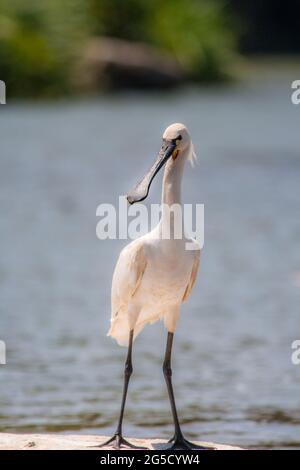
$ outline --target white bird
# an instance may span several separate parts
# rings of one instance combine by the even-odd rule
[[[101,446],[111,444],[118,448],[122,446],[135,447],[122,437],[122,423],[129,380],[132,373],[132,349],[133,341],[146,324],[162,319],[168,332],[167,343],[163,369],[171,405],[175,429],[174,436],[169,442],[173,442],[172,449],[189,449],[200,448],[185,439],[180,428],[175,402],[171,378],[171,354],[173,338],[182,303],[188,299],[196,279],[200,256],[200,247],[197,242],[183,233],[181,238],[177,238],[178,223],[183,225],[183,216],[175,217],[171,210],[174,204],[181,205],[181,182],[185,164],[188,160],[192,162],[194,157],[193,145],[187,129],[183,124],[176,123],[169,126],[164,132],[162,145],[155,162],[151,168],[131,192],[126,197],[130,204],[142,201],[147,197],[152,180],[161,168],[165,165],[162,193],[162,216],[157,226],[147,234],[135,240],[123,249],[117,262],[113,276],[111,302],[112,302],[111,325],[108,335],[116,339],[119,344],[129,348],[125,365],[123,395],[120,416],[116,432],[113,437]],[[187,243],[193,243],[193,250],[186,250]]]

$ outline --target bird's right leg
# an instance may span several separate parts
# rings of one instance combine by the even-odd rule
[[[133,335],[134,331],[132,328],[129,335],[129,343],[127,356],[125,364],[124,375],[124,383],[120,414],[118,423],[116,431],[114,435],[110,439],[106,441],[98,447],[102,447],[110,445],[114,447],[115,449],[119,449],[123,446],[128,447],[135,449],[142,449],[142,447],[135,446],[123,438],[122,432],[122,428],[124,412],[129,382],[133,370],[132,363],[132,353]]]
[[[168,392],[173,418],[175,430],[174,435],[168,442],[174,444],[167,450],[194,450],[192,449],[204,450],[213,449],[204,446],[200,446],[188,441],[183,435],[180,425],[176,408],[173,388],[172,381],[171,356],[173,340],[174,333],[168,332],[167,342],[165,356],[164,360],[163,367],[164,376],[166,381]]]

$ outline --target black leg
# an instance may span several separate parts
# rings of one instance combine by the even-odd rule
[[[122,426],[125,406],[128,388],[129,382],[131,376],[133,371],[132,362],[132,350],[133,334],[133,330],[130,331],[129,342],[128,350],[124,371],[124,382],[122,399],[119,419],[116,432],[116,435],[122,435]]]
[[[165,379],[167,386],[170,403],[173,417],[174,425],[175,429],[174,436],[170,441],[173,445],[167,449],[170,450],[193,450],[191,449],[205,450],[212,449],[207,447],[202,446],[198,446],[186,440],[183,435],[181,430],[176,407],[172,381],[171,356],[173,340],[174,333],[168,332],[167,342],[164,361],[163,366],[163,371]]]
[[[124,383],[120,414],[118,423],[116,431],[112,438],[106,441],[102,444],[96,447],[101,447],[111,445],[115,448],[120,450],[121,446],[128,447],[135,449],[142,449],[142,447],[135,446],[124,439],[122,435],[122,428],[124,412],[126,400],[129,381],[132,374],[133,369],[132,364],[132,350],[133,336],[134,330],[130,330],[129,343],[127,356],[125,364],[124,375]]]

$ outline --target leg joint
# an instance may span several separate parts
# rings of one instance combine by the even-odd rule
[[[126,377],[130,377],[132,375],[133,369],[131,362],[126,362],[125,366],[124,373]]]
[[[164,362],[163,365],[163,372],[166,377],[170,377],[171,379],[172,375],[172,371],[171,366],[169,362]]]

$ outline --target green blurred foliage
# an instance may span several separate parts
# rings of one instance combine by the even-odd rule
[[[46,0],[42,1],[34,0],[1,0],[0,13],[0,78],[6,81],[8,94],[15,96],[55,96],[69,91],[69,71],[73,56],[82,39],[89,34],[87,8],[82,0]]]
[[[190,79],[198,81],[202,80],[211,81],[227,78],[235,45],[235,40],[229,16],[221,0],[39,0],[1,0],[0,13],[0,78],[6,80],[8,92],[16,96],[51,96],[71,92],[70,72],[75,55],[86,40],[91,36],[100,35],[115,37],[129,40],[146,42],[162,50],[167,51],[176,58]]]
[[[91,15],[94,19],[94,33],[100,35],[115,37],[128,40],[139,41],[145,41],[147,37],[146,31],[145,31],[147,23],[153,10],[152,0],[90,0],[90,7]]]
[[[172,53],[177,59],[183,68],[193,80],[213,81],[223,79],[229,76],[229,68],[235,47],[235,41],[229,16],[222,4],[218,1],[210,0],[190,0],[186,2],[179,0],[165,0],[161,2],[153,0],[152,5],[154,6],[151,20],[147,26],[149,39],[160,48],[164,48]],[[155,8],[155,4],[160,5],[160,8]]]
[[[96,26],[95,33],[108,36],[137,41],[143,41],[154,45],[159,49],[167,51],[176,58],[189,77],[195,80],[210,81],[224,79],[228,77],[235,49],[235,36],[233,32],[233,22],[223,3],[218,0],[91,0],[91,10]]]

